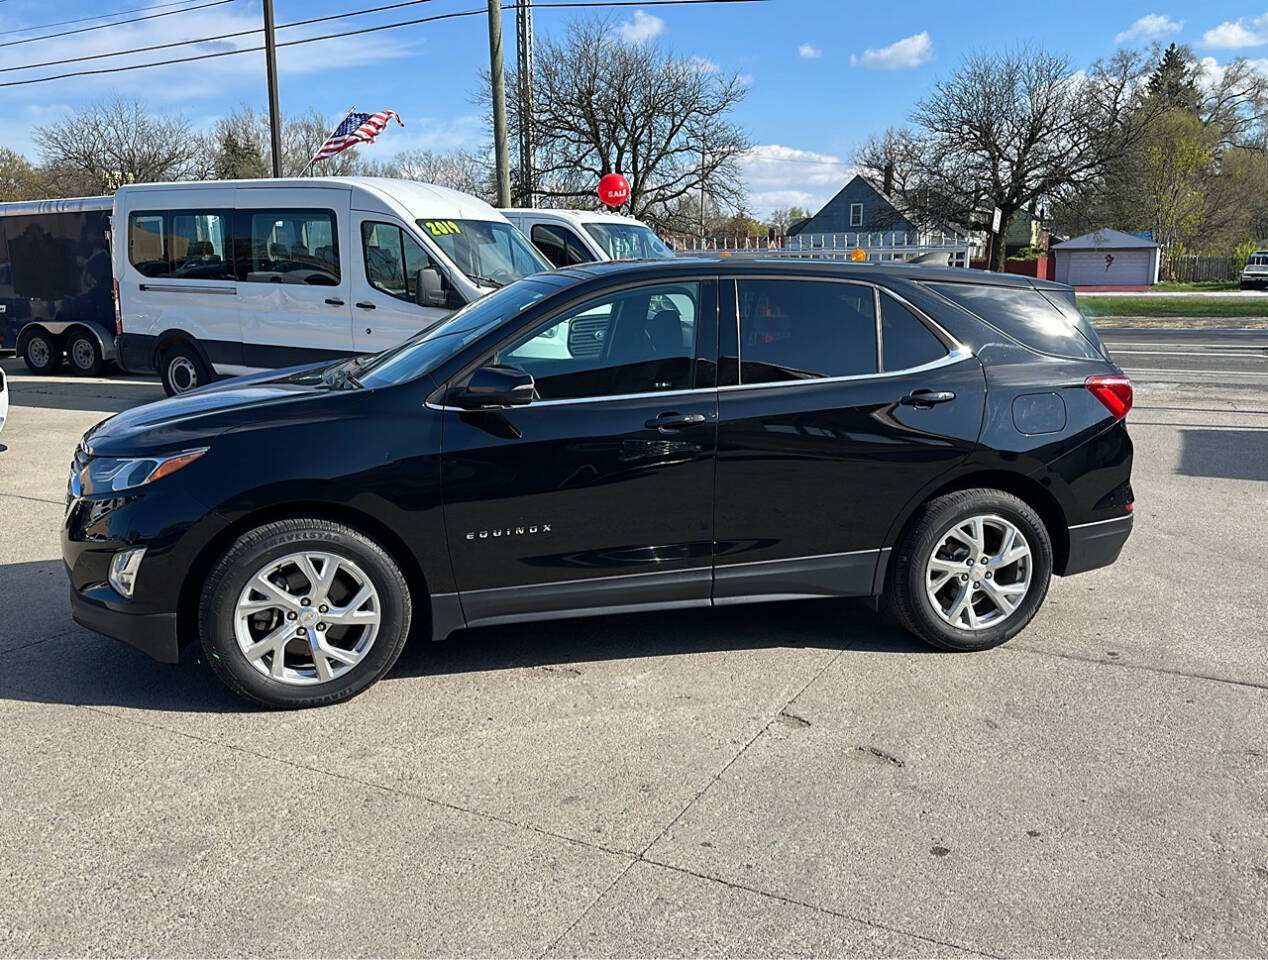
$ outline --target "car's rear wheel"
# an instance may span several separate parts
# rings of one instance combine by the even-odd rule
[[[69,359],[71,368],[77,375],[99,377],[103,371],[105,363],[101,348],[93,336],[83,331],[71,333],[66,345],[66,354]]]
[[[42,330],[38,330],[30,334],[26,339],[22,350],[24,363],[31,372],[40,375],[54,374],[63,364],[63,348],[58,338]]]
[[[396,562],[378,543],[355,529],[326,520],[300,519],[274,522],[246,533],[231,545],[209,574],[200,602],[199,619],[202,646],[214,670],[235,693],[269,707],[298,708],[329,704],[353,697],[380,679],[398,659],[409,631],[412,606],[408,585]]]
[[[164,350],[159,359],[159,371],[163,387],[168,396],[183,394],[211,382],[210,372],[196,349],[188,344],[180,344]]]
[[[1051,539],[1041,517],[1021,499],[1003,491],[979,488],[954,492],[931,501],[922,508],[904,534],[894,554],[886,600],[892,612],[907,629],[934,645],[949,650],[982,650],[1002,644],[1024,629],[1038,610],[1046,596],[1053,566]]]

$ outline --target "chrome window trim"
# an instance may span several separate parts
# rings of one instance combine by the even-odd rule
[[[900,370],[884,371],[876,373],[792,380],[786,380],[724,386],[716,389],[727,392],[746,390],[757,390],[778,387],[801,387],[849,382],[870,381],[926,372],[961,362],[972,357],[972,352],[960,346],[943,357],[925,364]]]
[[[699,394],[714,394],[718,387],[703,387],[683,389],[574,398],[563,398],[547,400],[535,400],[521,407],[477,407],[471,408],[437,404],[427,401],[423,405],[430,409],[442,411],[475,412],[482,410],[511,410],[532,407],[553,406],[644,399],[658,397],[668,397]]]
[[[1109,519],[1073,525],[1071,525],[1067,528],[1070,530],[1080,529],[1088,527],[1111,523],[1116,523],[1133,519],[1135,513],[1128,513],[1123,516]]]
[[[880,547],[856,550],[792,557],[730,563],[715,563],[715,567],[719,569],[728,569],[749,566],[769,565],[787,563],[870,554],[877,554],[882,551]]]

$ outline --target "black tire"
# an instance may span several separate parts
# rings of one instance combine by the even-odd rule
[[[1046,596],[1053,568],[1053,553],[1050,536],[1042,520],[1032,508],[1016,496],[996,489],[978,488],[954,492],[937,498],[924,505],[907,527],[891,558],[885,598],[889,608],[901,625],[933,646],[952,651],[984,650],[1004,643],[1023,630],[1041,606]],[[1014,611],[998,624],[979,630],[962,629],[951,625],[936,612],[925,588],[927,564],[942,538],[955,524],[980,515],[996,515],[1014,524],[1025,537],[1030,548],[1033,565],[1029,587]]]
[[[163,350],[159,358],[158,367],[163,387],[168,397],[186,393],[211,382],[211,374],[197,349],[186,342]]]
[[[409,632],[413,606],[408,584],[394,560],[379,544],[361,532],[338,523],[317,519],[295,519],[274,522],[250,531],[236,540],[211,570],[201,593],[198,621],[202,647],[215,673],[234,693],[267,707],[293,709],[325,705],[347,700],[368,688],[390,670],[400,655]],[[378,633],[361,661],[333,679],[310,685],[293,685],[270,677],[250,663],[239,645],[235,632],[235,609],[247,582],[270,562],[303,550],[330,552],[350,561],[371,580],[380,600]],[[305,641],[298,639],[284,650],[285,663],[303,663]]]
[[[59,338],[42,330],[38,330],[29,335],[23,344],[23,360],[28,369],[33,373],[39,375],[50,375],[55,373],[61,368],[63,360],[63,349]]]
[[[97,377],[102,374],[105,364],[100,345],[92,335],[82,330],[78,330],[71,333],[67,339],[65,350],[70,369],[77,375]]]

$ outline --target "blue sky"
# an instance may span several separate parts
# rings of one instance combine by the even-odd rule
[[[681,53],[744,75],[751,88],[738,116],[757,147],[743,165],[757,214],[793,203],[817,207],[848,177],[850,156],[868,135],[905,120],[913,104],[936,80],[951,74],[964,54],[1038,42],[1082,67],[1126,44],[1140,46],[1173,40],[1189,43],[1214,71],[1238,55],[1258,61],[1268,73],[1268,6],[1248,9],[1246,1],[1210,0],[1202,5],[1068,0],[1060,4],[974,3],[856,3],[843,0],[770,0],[766,4],[624,8],[610,12],[616,30],[630,42],[655,37]],[[320,109],[334,120],[347,108],[399,110],[407,127],[390,129],[370,151],[384,156],[409,148],[479,148],[486,140],[484,116],[475,102],[479,70],[489,58],[485,19],[469,17],[280,50],[282,110]],[[265,107],[263,55],[249,53],[202,62],[0,89],[0,115],[9,145],[35,156],[30,130],[38,123],[110,94],[139,95],[157,110],[182,114],[201,128],[241,102]],[[260,23],[260,0],[232,0],[208,8],[40,42],[0,46],[0,68],[252,29]],[[0,0],[0,44],[77,26],[18,33],[19,28],[147,6],[157,0]],[[432,0],[411,7],[279,32],[279,41],[484,6],[484,0]],[[249,36],[202,45],[62,67],[0,72],[0,82],[75,69],[140,62],[259,43]],[[278,23],[379,5],[391,0],[275,0]],[[538,34],[559,32],[577,12],[539,8],[534,19]],[[505,18],[507,56],[514,55],[513,14]]]

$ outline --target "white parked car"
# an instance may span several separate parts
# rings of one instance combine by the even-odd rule
[[[1249,258],[1240,275],[1240,289],[1246,289],[1268,287],[1268,250],[1261,250],[1253,253]]]
[[[157,371],[168,394],[184,393],[222,374],[230,375],[385,350],[497,287],[552,267],[504,217],[480,199],[443,187],[387,178],[334,177],[297,179],[125,185],[115,195],[112,228],[119,361],[129,372]]]
[[[556,268],[596,261],[650,259],[673,259],[674,253],[649,227],[636,219],[615,214],[577,210],[510,208],[501,211]]]

